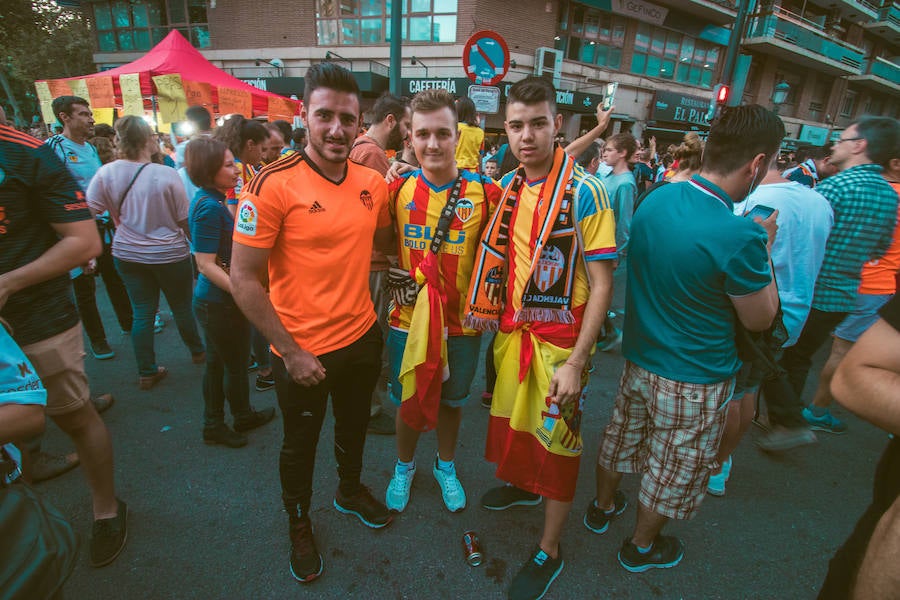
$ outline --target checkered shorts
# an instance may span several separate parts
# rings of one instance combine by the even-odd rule
[[[693,517],[702,501],[717,453],[734,384],[733,379],[713,384],[692,384],[665,379],[626,361],[611,420],[605,430],[598,458],[599,465],[612,472],[643,474],[639,499],[644,507],[668,518],[685,519]]]

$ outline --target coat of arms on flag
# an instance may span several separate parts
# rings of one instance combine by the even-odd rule
[[[543,292],[547,292],[560,278],[564,271],[565,265],[565,258],[562,252],[556,246],[546,246],[542,251],[533,275],[533,280],[536,286]]]
[[[486,277],[484,285],[486,295],[491,304],[495,306],[499,304],[502,296],[503,282],[504,276],[502,268],[494,266],[490,269]]]
[[[462,198],[458,200],[455,211],[457,216],[463,223],[467,222],[474,212],[474,204],[469,200],[465,198]]]

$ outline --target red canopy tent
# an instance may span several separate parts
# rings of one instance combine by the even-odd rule
[[[128,74],[139,74],[142,96],[149,97],[156,93],[155,87],[151,78],[158,75],[179,74],[183,80],[210,83],[213,103],[218,104],[218,88],[223,87],[250,92],[252,96],[253,116],[267,115],[269,97],[283,98],[282,96],[253,87],[221,70],[213,65],[176,30],[172,30],[163,40],[142,57],[130,63],[108,70],[88,75],[63,79],[58,81],[67,81],[112,76],[114,90],[116,98],[121,98],[121,92],[118,76]]]

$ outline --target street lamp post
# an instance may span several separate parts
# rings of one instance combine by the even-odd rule
[[[790,89],[790,85],[785,81],[783,80],[775,85],[771,99],[775,114],[779,114],[780,107],[786,102]]]

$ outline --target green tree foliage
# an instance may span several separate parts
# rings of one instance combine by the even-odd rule
[[[32,116],[39,113],[34,86],[34,80],[67,77],[91,73],[95,68],[92,60],[93,38],[88,20],[79,9],[61,8],[52,0],[1,0],[0,5],[0,69],[6,77],[10,89],[26,119],[30,120]],[[0,97],[10,119],[13,115],[12,104],[6,91],[0,88]]]

